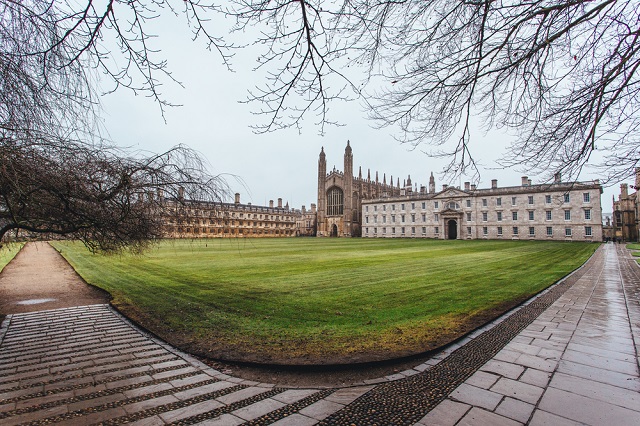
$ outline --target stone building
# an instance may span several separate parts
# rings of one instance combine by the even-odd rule
[[[632,242],[640,241],[639,234],[640,230],[638,224],[638,194],[637,189],[640,188],[640,168],[636,168],[635,185],[631,187],[637,191],[629,194],[629,187],[626,183],[620,184],[620,193],[617,201],[613,197],[612,234],[614,239],[619,241]]]
[[[393,176],[387,184],[386,173],[380,182],[377,171],[375,175],[375,180],[371,180],[370,171],[367,172],[367,177],[363,179],[361,167],[357,177],[353,176],[353,158],[352,149],[348,140],[345,150],[343,171],[338,171],[335,167],[327,173],[326,155],[322,147],[319,157],[318,166],[317,212],[317,236],[335,236],[348,237],[361,235],[361,206],[362,200],[400,195],[399,179],[396,187],[393,186]]]
[[[258,206],[240,203],[240,194],[235,193],[235,203],[213,203],[184,200],[180,202],[173,200],[167,200],[167,213],[165,221],[165,231],[167,238],[213,238],[236,237],[291,237],[299,234],[297,226],[301,211],[289,209],[288,203],[283,207],[281,197],[275,207],[272,199],[267,206]]]
[[[433,178],[430,183],[428,192],[406,192],[400,196],[392,195],[362,201],[362,237],[395,237],[453,239],[512,239],[547,240],[603,241],[601,197],[602,187],[597,180],[589,182],[562,182],[558,174],[553,184],[533,184],[526,176],[522,178],[521,185],[501,188],[494,179],[490,188],[478,189],[467,181],[463,189],[444,185],[441,191],[435,192]]]
[[[312,203],[310,210],[306,210],[306,208],[303,204],[301,210],[295,210],[296,224],[296,236],[316,236],[317,230],[317,215],[316,204]]]

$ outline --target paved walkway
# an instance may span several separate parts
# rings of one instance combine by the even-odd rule
[[[640,383],[638,351],[640,347],[640,270],[623,247],[607,244],[578,272],[529,303],[410,370],[343,389],[302,389],[281,387],[234,378],[213,369],[137,329],[107,305],[101,304],[8,315],[0,329],[0,425],[39,424],[236,425],[393,425],[544,425],[640,425]]]

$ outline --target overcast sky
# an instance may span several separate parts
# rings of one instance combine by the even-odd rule
[[[167,110],[164,123],[157,105],[149,98],[121,90],[103,97],[103,119],[111,139],[119,145],[159,153],[181,142],[198,151],[209,161],[213,174],[226,174],[233,191],[241,193],[241,202],[263,205],[280,197],[294,209],[316,203],[318,154],[323,146],[327,157],[327,168],[342,170],[344,149],[349,139],[353,150],[355,176],[362,165],[364,177],[370,168],[372,180],[377,170],[381,181],[384,173],[401,182],[410,174],[414,183],[427,185],[431,171],[435,174],[437,189],[444,183],[459,186],[468,178],[453,182],[443,182],[439,176],[446,163],[444,159],[434,159],[393,139],[394,129],[374,130],[358,101],[331,105],[332,118],[340,121],[344,126],[326,128],[325,136],[319,136],[312,119],[307,120],[301,134],[295,128],[268,134],[256,134],[248,127],[259,120],[252,113],[260,106],[237,102],[246,99],[248,90],[261,83],[259,75],[251,71],[257,56],[251,49],[239,50],[233,61],[235,72],[229,72],[221,63],[220,57],[204,48],[202,43],[192,41],[188,30],[176,18],[166,18],[155,41],[175,78],[183,83],[185,88],[166,80],[161,90],[165,99],[180,106]],[[478,129],[472,137],[484,147],[476,150],[475,155],[482,164],[479,188],[489,187],[492,179],[497,178],[499,186],[518,186],[524,173],[516,170],[496,169],[495,161],[509,140],[509,136],[496,132],[486,135]],[[611,196],[620,192],[618,184],[606,189],[602,197],[603,212],[611,212]],[[595,179],[596,175],[584,173],[580,180]],[[536,183],[540,183],[540,177],[528,176]],[[232,176],[240,178],[246,187],[237,182]]]

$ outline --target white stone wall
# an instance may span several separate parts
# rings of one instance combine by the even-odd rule
[[[362,237],[403,237],[448,239],[444,215],[456,219],[457,239],[501,239],[591,241],[602,241],[601,204],[600,200],[601,190],[598,183],[542,185],[462,191],[452,188],[433,194],[362,201]],[[551,228],[551,235],[546,231]]]

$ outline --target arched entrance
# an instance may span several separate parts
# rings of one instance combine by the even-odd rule
[[[453,240],[457,239],[458,234],[457,227],[457,221],[453,219],[452,219],[447,222],[448,228],[448,236],[447,234],[448,239]]]
[[[331,233],[330,236],[333,237],[337,237],[338,235],[338,229],[336,224],[333,224],[331,229]]]

